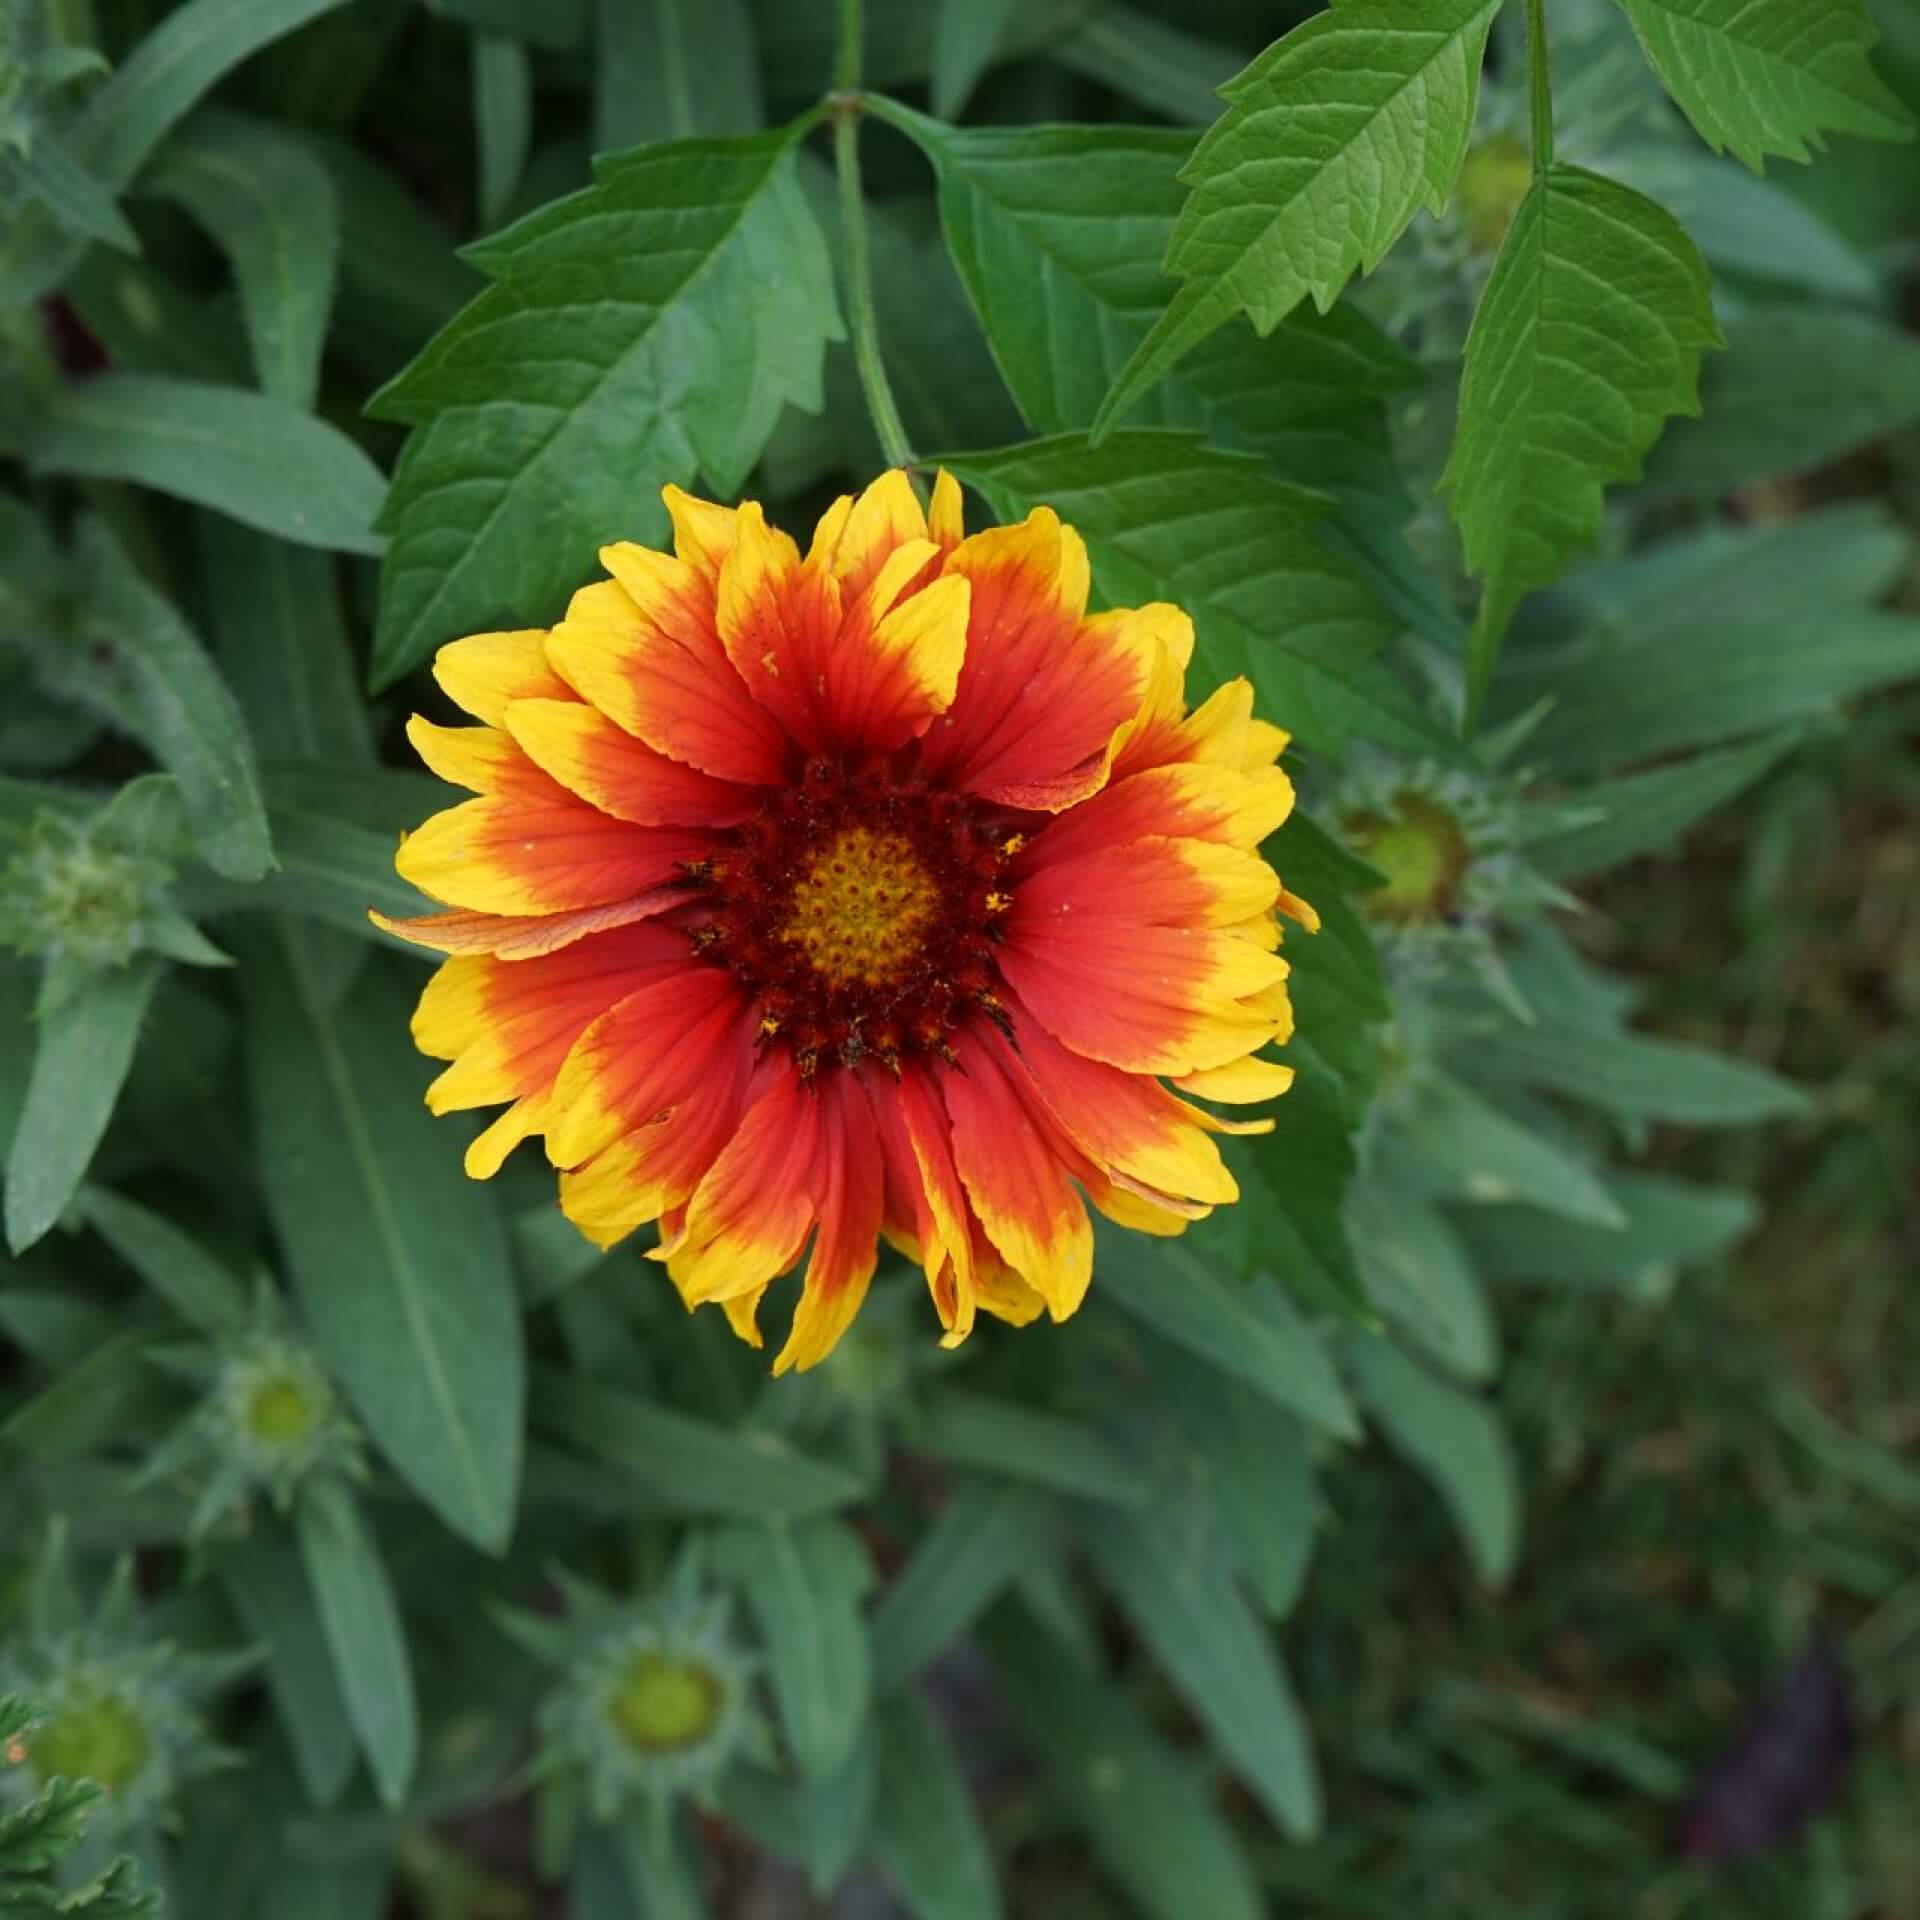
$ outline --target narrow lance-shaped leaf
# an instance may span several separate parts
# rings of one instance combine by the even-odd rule
[[[395,1037],[404,1033],[410,1008],[396,977],[374,967],[338,1009],[323,1005],[295,956],[260,939],[246,957],[248,1058],[265,1193],[313,1341],[393,1466],[451,1527],[487,1550],[500,1550],[512,1529],[520,1466],[524,1380],[522,1339],[506,1237],[490,1194],[465,1180],[456,1151],[421,1105],[422,1076]]]
[[[1486,583],[1469,646],[1472,698],[1483,694],[1513,612],[1526,592],[1553,579],[1572,552],[1591,541],[1599,528],[1605,484],[1634,477],[1669,414],[1696,412],[1700,355],[1719,342],[1705,264],[1677,221],[1632,189],[1580,169],[1557,165],[1536,179],[1515,217],[1469,332],[1455,441],[1442,482],[1461,530],[1468,564]]]
[[[1757,172],[1770,153],[1806,162],[1829,131],[1882,140],[1910,139],[1914,121],[1900,102],[1875,75],[1867,56],[1879,33],[1863,0],[1621,0],[1641,43],[1670,92],[1714,151],[1729,149]]]
[[[657,489],[703,475],[722,496],[738,490],[787,403],[818,410],[823,346],[841,333],[824,242],[793,176],[790,153],[804,123],[745,140],[691,140],[600,159],[596,185],[547,207],[467,252],[494,281],[373,404],[382,416],[419,428],[404,453],[382,524],[390,533],[374,672],[382,685],[421,661],[438,642],[480,625],[552,619],[569,591],[591,577],[597,547],[615,538],[651,539],[665,530]]]
[[[132,1060],[139,1029],[163,966],[155,957],[140,954],[124,966],[98,974],[41,1014],[33,1034],[33,1069],[7,1160],[5,1188],[6,1243],[17,1254],[34,1244],[54,1225],[81,1181],[109,1121]],[[7,1036],[9,1049],[21,1046],[20,1034]]]
[[[108,647],[133,688],[135,721],[146,744],[174,777],[198,851],[217,872],[235,880],[256,881],[273,866],[272,845],[252,746],[237,705],[199,640],[171,604],[142,578],[103,521],[89,520],[81,525],[76,548],[86,586],[89,639]]]
[[[870,1706],[872,1653],[860,1604],[873,1583],[873,1569],[859,1538],[837,1519],[822,1517],[801,1522],[730,1528],[715,1543],[716,1565],[741,1589],[766,1651],[768,1673],[787,1739],[802,1777],[817,1784],[834,1778],[847,1763]]]
[[[63,139],[78,168],[115,193],[129,185],[142,162],[164,136],[224,74],[264,46],[341,4],[343,0],[189,0],[163,17],[92,96]],[[0,239],[0,277],[16,302],[50,290],[72,265],[84,243],[51,229],[45,219],[22,217]]]
[[[755,22],[744,0],[597,0],[595,76],[595,150],[605,151],[700,135],[741,135],[758,129],[765,119],[755,58]]]
[[[295,1532],[319,1621],[346,1709],[383,1802],[390,1807],[402,1804],[418,1758],[418,1718],[406,1633],[388,1574],[374,1539],[349,1489],[337,1479],[322,1479],[305,1488],[295,1511]]]
[[[264,394],[204,382],[137,374],[109,373],[64,388],[32,435],[28,456],[35,470],[130,481],[224,513],[261,530],[301,544],[352,552],[377,553],[382,543],[371,529],[387,484],[379,470],[355,442],[326,422]]]
[[[1309,296],[1325,311],[1355,272],[1375,267],[1422,207],[1442,212],[1468,147],[1486,38],[1500,0],[1349,0],[1295,28],[1221,90],[1230,110],[1206,135],[1182,175],[1194,189],[1169,242],[1164,270],[1185,283],[1122,371],[1093,425],[1096,440],[1110,430],[1157,378],[1238,312],[1246,311],[1263,334]]]
[[[495,225],[507,209],[526,164],[532,130],[532,80],[526,49],[518,39],[482,32],[472,42],[474,115],[478,140],[479,201],[484,224]]]
[[[1354,1339],[1348,1351],[1358,1389],[1371,1414],[1394,1445],[1432,1483],[1450,1509],[1482,1581],[1498,1587],[1510,1577],[1518,1550],[1522,1511],[1517,1470],[1498,1414],[1475,1396],[1446,1382],[1385,1338]]]
[[[209,110],[197,116],[172,142],[143,180],[144,190],[178,202],[212,237],[231,260],[260,386],[269,394],[303,410],[313,407],[333,294],[339,225],[333,182],[310,148],[263,119]]]
[[[1087,1539],[1104,1582],[1228,1761],[1271,1817],[1296,1838],[1309,1837],[1319,1825],[1321,1795],[1303,1718],[1267,1631],[1244,1601],[1207,1506],[1184,1501],[1141,1514],[1088,1516]]]

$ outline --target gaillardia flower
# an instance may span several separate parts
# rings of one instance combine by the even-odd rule
[[[1259,1054],[1292,1030],[1276,911],[1314,923],[1255,850],[1292,807],[1279,729],[1251,717],[1251,687],[1236,679],[1188,714],[1182,693],[1193,628],[1168,604],[1089,615],[1086,549],[1051,510],[964,538],[958,486],[942,473],[928,514],[897,470],[827,511],[805,556],[750,503],[730,511],[667,488],[675,554],[619,543],[601,550],[611,579],[579,590],[553,630],[478,634],[440,649],[435,677],[479,727],[410,723],[410,738],[435,773],[479,795],[432,818],[400,846],[399,873],[451,911],[383,926],[451,956],[425,990],[412,1029],[423,1052],[453,1062],[427,1094],[435,1112],[511,1102],[468,1150],[467,1171],[487,1178],[526,1136],[543,1133],[566,1215],[603,1247],[658,1221],[661,1258],[689,1306],[716,1300],[749,1342],[765,1288],[813,1248],[778,1371],[823,1359],[860,1307],[882,1235],[923,1266],[949,1344],[965,1337],[981,1309],[1017,1324],[1073,1313],[1090,1283],[1093,1244],[1085,1201],[1128,1226],[1170,1234],[1237,1194],[1211,1135],[1237,1128],[1179,1096],[1246,1104],[1283,1092],[1291,1070]]]

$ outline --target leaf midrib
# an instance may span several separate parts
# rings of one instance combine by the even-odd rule
[[[436,1343],[429,1337],[416,1269],[406,1245],[356,1091],[356,1086],[324,1010],[319,1006],[298,963],[289,957],[285,964],[301,1008],[316,1039],[326,1078],[340,1114],[343,1132],[372,1201],[378,1236],[388,1251],[410,1333],[423,1356],[432,1395],[456,1444],[453,1450],[472,1484],[475,1514],[487,1517],[489,1537],[494,1519],[487,1478],[480,1465]]]

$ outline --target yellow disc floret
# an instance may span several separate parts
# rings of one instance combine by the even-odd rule
[[[854,826],[839,833],[811,861],[792,893],[792,913],[779,938],[799,947],[813,969],[834,985],[882,985],[904,973],[921,947],[921,935],[939,907],[939,893],[906,838],[898,833]]]

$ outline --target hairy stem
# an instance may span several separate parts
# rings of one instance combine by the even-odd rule
[[[1527,0],[1527,73],[1530,108],[1533,169],[1536,177],[1542,177],[1553,163],[1553,115],[1549,56],[1545,22],[1545,0]]]
[[[835,74],[836,95],[829,105],[834,121],[834,150],[839,190],[848,317],[855,362],[869,412],[888,466],[911,467],[913,457],[881,356],[873,297],[869,241],[858,150],[862,102],[859,96],[863,0],[840,0],[838,53]]]

